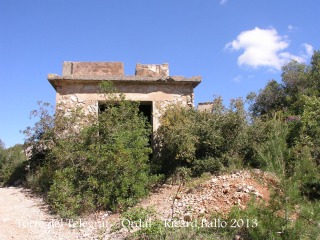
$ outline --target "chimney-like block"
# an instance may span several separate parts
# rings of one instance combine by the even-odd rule
[[[203,103],[198,103],[198,108],[197,106],[198,111],[205,112],[212,112],[212,111],[214,104],[213,102],[201,102]]]
[[[169,67],[167,63],[163,64],[136,64],[136,69],[135,74],[136,76],[155,77],[165,77],[169,76]]]

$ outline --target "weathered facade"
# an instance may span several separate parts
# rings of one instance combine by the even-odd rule
[[[64,62],[63,67],[62,75],[52,74],[48,74],[48,80],[56,91],[56,104],[62,103],[66,112],[75,107],[82,107],[87,114],[98,114],[100,105],[104,102],[105,98],[99,91],[99,84],[103,81],[112,81],[114,85],[120,92],[124,93],[127,100],[136,101],[145,106],[149,109],[153,130],[157,129],[159,125],[159,119],[163,110],[170,104],[180,104],[186,106],[193,106],[194,100],[194,89],[201,81],[201,77],[197,76],[188,78],[180,76],[169,76],[169,71],[168,64],[137,64],[135,74],[127,77],[124,73],[124,68],[123,63],[119,62]]]

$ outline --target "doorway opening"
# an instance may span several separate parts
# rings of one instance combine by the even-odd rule
[[[146,118],[152,129],[153,127],[152,112],[152,101],[142,101],[144,102],[139,102],[139,113],[142,113]],[[99,104],[98,108],[99,114],[105,111],[109,108],[108,107],[112,105],[112,106],[116,106],[119,104],[115,103],[117,102],[113,103],[99,102]]]
[[[153,129],[152,112],[152,102],[140,102],[139,107],[139,112],[144,114],[142,115],[144,115],[151,126],[151,129]]]
[[[151,132],[149,138],[149,145],[153,150],[153,140],[152,142],[153,136],[153,122],[152,117],[153,119],[153,114],[152,101],[141,101],[143,102],[139,102],[139,113],[142,113],[150,125],[151,129]],[[98,104],[98,108],[99,114],[103,113],[104,112],[111,106],[116,106],[120,105],[116,102],[99,102]],[[153,155],[153,153],[152,152],[149,156],[149,160],[151,160]]]

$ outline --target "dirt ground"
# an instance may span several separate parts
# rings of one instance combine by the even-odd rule
[[[49,239],[76,239],[78,234],[77,231],[71,228],[65,223],[63,224],[51,215],[49,215],[46,207],[41,200],[41,199],[31,196],[29,191],[21,188],[10,187],[8,188],[0,188],[0,240],[15,239],[28,239],[32,240]]]
[[[111,231],[112,225],[120,223],[120,215],[103,211],[92,214],[76,220],[66,219],[63,221],[57,217],[49,213],[47,206],[43,203],[42,199],[31,194],[29,190],[15,187],[0,188],[0,240],[15,239],[37,240],[44,239],[53,240],[72,239],[122,239],[129,234],[126,228],[119,229],[116,231]],[[141,201],[138,206],[146,208],[151,206],[157,213],[157,218],[162,220],[171,219],[173,216],[183,220],[188,215],[193,218],[202,217],[211,214],[215,212],[226,213],[235,205],[244,208],[252,195],[258,201],[264,201],[268,202],[269,196],[267,185],[271,177],[259,171],[257,173],[245,171],[240,171],[235,173],[218,176],[212,176],[207,180],[193,187],[184,187],[180,189],[177,185],[164,185],[158,188],[147,198]]]

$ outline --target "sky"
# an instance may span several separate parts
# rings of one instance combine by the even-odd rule
[[[47,80],[47,74],[52,73],[61,75],[63,61],[123,61],[126,75],[134,75],[135,63],[152,64],[168,63],[171,76],[202,76],[202,82],[195,90],[195,103],[211,101],[216,96],[222,96],[226,104],[232,98],[245,97],[251,91],[257,92],[271,79],[281,82],[281,67],[292,59],[309,64],[313,51],[320,49],[320,38],[319,23],[320,1],[315,0],[134,0],[0,0],[0,107],[1,111],[0,124],[0,139],[9,147],[24,141],[24,136],[19,132],[36,121],[29,118],[29,112],[38,108],[37,100],[55,104],[55,91]]]

